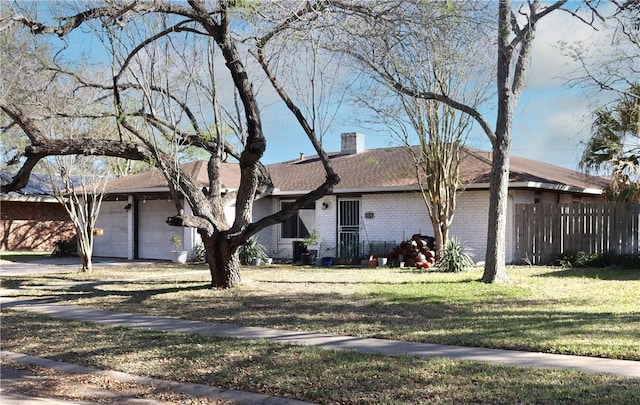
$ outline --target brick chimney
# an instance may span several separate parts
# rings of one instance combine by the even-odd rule
[[[365,150],[365,135],[361,133],[353,132],[348,133],[341,133],[341,152],[345,154],[356,154],[361,152]]]

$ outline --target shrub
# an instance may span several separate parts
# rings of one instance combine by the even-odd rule
[[[192,249],[192,253],[191,258],[192,256],[194,262],[201,262],[206,261],[206,253],[204,245],[200,243],[199,243]]]
[[[604,268],[612,266],[628,267],[629,268],[637,267],[640,262],[640,258],[636,255],[618,255],[611,252],[607,253],[588,253],[580,251],[576,253],[568,253],[563,255],[556,259],[556,264],[563,268]]]
[[[461,272],[466,270],[474,265],[474,261],[472,259],[472,255],[467,247],[457,238],[451,238],[446,244],[443,250],[442,255],[436,264],[437,267],[444,271],[451,272]]]
[[[559,265],[564,268],[571,268],[578,267],[576,268],[596,267],[600,268],[602,267],[606,267],[605,258],[603,254],[597,253],[588,253],[580,251],[574,254],[572,253],[566,254],[562,256],[556,260]]]
[[[251,263],[252,259],[256,258],[264,260],[268,257],[266,253],[265,247],[258,242],[256,237],[252,237],[239,248],[239,257],[242,264],[246,265]]]
[[[62,257],[67,256],[71,256],[75,253],[76,249],[75,243],[71,240],[59,240],[54,242],[54,248],[51,256]]]

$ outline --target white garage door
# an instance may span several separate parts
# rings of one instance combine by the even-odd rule
[[[127,205],[127,201],[103,201],[95,227],[105,230],[103,234],[95,237],[93,255],[103,257],[108,257],[127,258],[127,227],[128,211],[123,208]]]
[[[176,208],[172,201],[168,200],[149,200],[139,203],[139,217],[138,222],[139,226],[138,235],[138,257],[142,259],[158,259],[171,260],[171,252],[174,248],[170,241],[172,234],[178,234],[183,240],[183,228],[173,227],[166,224],[167,217],[176,215]]]

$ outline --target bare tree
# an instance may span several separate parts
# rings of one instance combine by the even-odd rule
[[[479,109],[441,90],[429,90],[417,88],[397,73],[393,66],[384,62],[395,59],[389,56],[395,54],[397,42],[412,34],[410,28],[413,19],[407,17],[420,12],[429,16],[440,12],[443,17],[440,21],[444,23],[456,23],[456,13],[474,6],[492,7],[494,3],[451,2],[441,3],[416,11],[422,3],[397,1],[392,13],[383,18],[368,21],[357,36],[368,39],[359,42],[360,46],[348,48],[348,52],[375,72],[381,80],[401,93],[414,98],[437,101],[469,115],[491,141],[493,158],[490,179],[490,194],[486,260],[482,281],[487,282],[507,282],[506,265],[506,240],[507,208],[512,120],[518,101],[524,87],[527,68],[538,23],[553,11],[562,10],[580,18],[576,10],[564,8],[566,0],[543,4],[538,0],[528,0],[513,7],[510,0],[499,0],[497,19],[487,19],[485,13],[478,12],[476,16],[478,32],[483,33],[489,26],[497,36],[496,67],[497,117],[495,126],[491,126]],[[367,51],[354,54],[353,49]],[[594,7],[587,5],[593,12]],[[451,41],[458,40],[454,36]],[[353,41],[358,41],[354,36]]]
[[[20,168],[11,183],[2,185],[2,192],[24,187],[32,168],[44,157],[58,155],[108,156],[150,162],[165,174],[179,214],[167,220],[171,225],[197,227],[206,250],[214,287],[231,288],[240,282],[237,248],[259,231],[284,220],[303,206],[331,192],[339,180],[322,148],[317,135],[302,111],[290,97],[269,63],[278,54],[269,54],[267,45],[290,30],[312,28],[330,8],[331,3],[321,2],[295,3],[257,10],[249,6],[239,11],[233,1],[208,2],[193,0],[186,3],[164,2],[104,2],[93,7],[86,2],[79,3],[77,12],[56,16],[60,24],[48,24],[21,12],[15,12],[1,22],[3,26],[11,22],[19,23],[32,33],[38,35],[52,34],[62,38],[82,27],[90,27],[89,34],[99,36],[110,47],[112,80],[100,82],[63,66],[55,72],[55,79],[69,81],[77,89],[91,89],[96,99],[114,107],[100,114],[84,112],[86,118],[113,119],[119,129],[116,136],[106,139],[51,139],[33,112],[6,93],[0,100],[0,108],[9,120],[22,130],[30,144],[24,149]],[[269,176],[260,162],[266,147],[256,89],[260,79],[250,74],[247,49],[253,50],[280,98],[293,113],[324,163],[327,179],[315,189],[273,215],[252,222],[253,200],[269,189]],[[201,148],[209,154],[209,187],[204,191],[180,168],[178,156],[186,148]],[[218,165],[226,159],[237,159],[241,174],[240,186],[236,193],[226,193],[221,186]],[[227,224],[223,207],[233,198],[237,204],[234,224]],[[224,135],[225,128],[235,128],[239,142],[230,142]],[[223,108],[222,97],[235,94],[233,108]],[[220,85],[222,71],[232,87],[227,94]],[[184,214],[181,196],[190,205],[193,215]],[[259,40],[251,42],[253,32],[260,31]],[[197,66],[205,66],[201,71],[193,71]]]
[[[635,87],[640,80],[640,5],[639,1],[620,1],[614,0],[603,4],[596,2],[588,9],[592,18],[592,22],[600,32],[596,41],[590,43],[578,42],[559,41],[564,53],[578,63],[578,68],[573,71],[567,79],[568,84],[586,89],[594,89],[599,92],[612,93],[614,102],[621,97],[639,97],[630,90]]]
[[[489,27],[478,31],[477,17],[479,10],[474,6],[456,13],[435,3],[428,3],[421,5],[417,4],[403,10],[403,14],[392,20],[407,22],[391,27],[393,31],[384,31],[377,49],[381,49],[384,57],[379,60],[370,60],[366,51],[373,44],[367,43],[357,51],[351,46],[348,52],[369,67],[373,83],[363,89],[357,101],[373,112],[375,124],[382,123],[403,142],[414,164],[416,177],[434,232],[436,252],[436,258],[440,258],[449,237],[449,230],[454,218],[458,192],[463,186],[459,168],[462,149],[472,125],[471,117],[443,103],[410,95],[396,89],[392,84],[400,81],[413,88],[425,92],[442,92],[475,108],[486,98],[495,68],[488,59],[492,38],[488,35]],[[392,51],[388,49],[392,42]]]
[[[81,156],[54,156],[45,161],[51,181],[53,195],[65,209],[74,225],[76,230],[78,253],[80,257],[83,271],[92,271],[92,262],[95,226],[101,206],[108,177],[104,175],[100,176],[99,172],[104,172],[104,167],[100,168],[100,162]]]

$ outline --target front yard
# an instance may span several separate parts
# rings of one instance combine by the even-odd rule
[[[175,266],[163,264],[149,267],[108,267],[87,275],[78,273],[1,279],[4,288],[20,288],[20,297],[49,296],[55,301],[126,312],[132,312],[199,320],[336,334],[640,360],[640,270],[531,268],[510,267],[511,285],[488,285],[478,282],[481,270],[455,274],[437,273],[395,268],[361,269],[294,267],[245,267],[242,286],[229,292],[208,289],[208,271],[203,265]],[[640,380],[559,371],[523,369],[441,359],[392,358],[348,352],[336,353],[316,348],[290,346],[198,336],[188,337],[166,333],[114,329],[3,310],[3,348],[103,368],[112,368],[132,373],[229,387],[325,403],[640,403]],[[88,279],[111,280],[69,287],[69,283]]]

